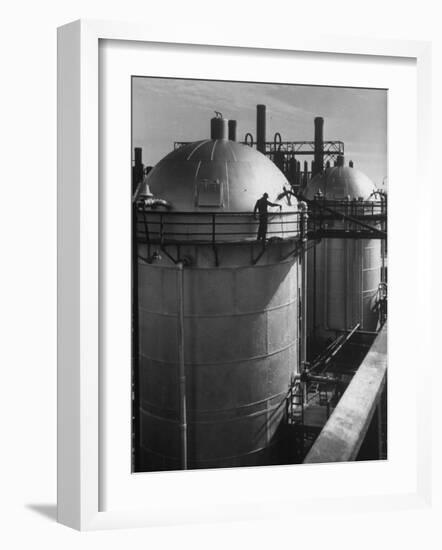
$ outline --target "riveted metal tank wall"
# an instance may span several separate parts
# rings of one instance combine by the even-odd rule
[[[249,246],[231,244],[219,246],[220,266],[214,267],[210,250],[189,244],[181,252],[193,261],[184,271],[184,356],[187,385],[187,439],[189,468],[222,467],[272,463],[272,453],[279,440],[279,428],[285,413],[285,400],[291,376],[298,368],[298,320],[299,265],[295,257],[280,261],[290,250],[290,242],[273,246],[257,266],[251,265]],[[142,470],[181,469],[178,361],[178,269],[164,256],[157,264],[139,263],[140,401],[140,432]]]
[[[330,332],[342,331],[353,328],[357,323],[361,324],[361,330],[376,331],[378,320],[378,314],[376,310],[376,297],[381,274],[381,240],[353,239],[325,239],[308,252],[308,318],[309,336],[321,340],[330,336]]]

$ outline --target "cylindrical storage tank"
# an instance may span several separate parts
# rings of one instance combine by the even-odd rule
[[[280,262],[280,249],[267,257],[262,265],[251,266],[244,248],[224,245],[220,251],[223,266],[215,267],[212,261],[190,246],[185,252],[195,263],[183,270],[184,352],[186,379],[188,468],[207,468],[267,464],[276,462],[281,435],[280,426],[285,414],[285,400],[291,377],[297,370],[298,356],[298,267],[295,258]],[[176,292],[180,284],[180,271],[164,258],[157,263],[140,265],[139,273],[140,381],[140,421],[141,463],[146,470],[177,469],[182,468],[180,421],[180,390],[178,374],[178,342],[179,306]]]
[[[252,148],[231,141],[207,140],[183,146],[170,154],[157,164],[147,178],[154,196],[167,200],[172,209],[161,214],[161,224],[168,228],[161,246],[155,236],[151,244],[139,239],[138,286],[139,362],[139,439],[141,443],[140,471],[183,469],[183,448],[186,448],[187,468],[229,467],[278,463],[281,425],[286,413],[286,397],[292,375],[298,371],[300,339],[298,321],[300,282],[300,268],[296,251],[295,235],[281,233],[263,254],[262,244],[256,241],[256,224],[252,215],[255,203],[266,191],[272,203],[287,183],[286,179],[270,160]],[[200,234],[178,239],[174,237],[181,226],[176,220],[187,215],[186,227],[205,227],[205,220],[215,214],[218,224],[214,241],[200,229]],[[183,387],[180,383],[180,367],[185,371],[186,428],[183,425]],[[235,222],[242,228],[251,225],[253,232],[251,239],[235,232]],[[293,200],[291,206],[283,204],[283,215],[297,215],[297,202]],[[147,213],[149,228],[156,227],[152,221],[156,213]],[[216,182],[220,189],[205,189],[206,182]],[[174,257],[185,260],[184,270],[174,263]],[[279,228],[279,211],[275,210],[277,223]],[[261,254],[259,262],[253,261]],[[187,440],[183,445],[184,432]]]
[[[311,342],[321,342],[335,336],[337,332],[349,330],[359,323],[361,330],[373,331],[377,329],[378,319],[376,299],[379,284],[381,280],[381,243],[380,239],[332,238],[326,238],[308,251],[308,335]],[[344,167],[342,158],[338,158],[338,166],[327,169],[322,175],[314,176],[304,191],[304,197],[308,200],[320,200],[333,206],[333,201],[346,201],[346,211],[349,216],[361,210],[360,201],[374,201],[375,186],[367,176],[352,167]],[[328,222],[329,226],[342,227],[346,224],[342,221]]]

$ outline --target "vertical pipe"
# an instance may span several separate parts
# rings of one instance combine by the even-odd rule
[[[363,290],[363,256],[366,246],[367,240],[361,240],[357,239],[359,240],[355,240],[355,248],[356,250],[355,255],[359,260],[358,270],[359,294],[359,320],[362,331],[364,328],[364,313]]]
[[[385,239],[381,239],[381,282],[386,283],[386,275],[385,262],[387,242]],[[382,194],[380,196],[380,200],[381,214],[385,214],[387,212],[386,208],[387,204],[386,202],[387,198],[386,195]],[[379,227],[385,231],[388,228],[381,223]]]
[[[266,106],[261,104],[257,105],[257,150],[264,154],[265,154],[266,134]]]
[[[135,204],[132,204],[132,300],[132,395],[132,471],[136,472],[140,471],[140,424],[139,420],[140,410],[139,393],[140,389],[139,376],[139,318],[138,281],[138,257],[136,229],[136,216],[137,212]]]
[[[383,239],[381,239],[381,282],[385,283],[386,282],[385,271],[385,240]]]
[[[304,368],[307,360],[307,329],[308,331],[307,322],[307,223],[308,219],[307,206],[306,202],[299,202],[298,207],[300,212],[302,229],[301,268],[302,270],[301,277],[301,335],[300,341],[301,355],[300,353],[301,364]]]
[[[316,242],[313,246],[313,298],[312,313],[313,317],[312,324],[312,329],[313,341],[316,342],[316,328],[317,310],[316,312],[317,304],[317,246]]]
[[[307,240],[306,238],[302,245],[302,260],[301,258],[302,266],[302,323],[301,346],[301,361],[305,366],[307,359],[307,293]],[[307,217],[307,214],[304,215]]]
[[[314,122],[315,131],[314,138],[314,173],[312,173],[312,177],[323,172],[324,154],[323,131],[324,119],[321,117],[315,117]]]
[[[323,301],[323,309],[324,327],[327,331],[329,327],[328,316],[328,309],[329,290],[328,286],[329,280],[328,273],[329,265],[329,257],[328,259],[329,251],[329,239],[324,239],[322,243],[324,251],[323,256],[323,290],[324,294]]]
[[[237,125],[237,121],[235,120],[229,120],[228,123],[228,139],[232,141],[236,141]]]
[[[344,305],[345,309],[344,322],[344,329],[346,330],[350,328],[349,319],[349,315],[348,311],[351,305],[353,298],[353,290],[352,285],[350,289],[350,278],[349,274],[350,268],[349,239],[342,239],[344,242],[344,256],[345,258],[344,263],[345,267],[344,290]]]
[[[304,161],[304,168],[303,181],[303,185],[306,186],[308,181],[308,162],[306,161]]]
[[[179,378],[180,424],[180,429],[182,469],[187,471],[188,465],[187,436],[187,412],[186,389],[186,378],[184,352],[184,266],[183,262],[177,262],[177,286],[178,308],[178,356]]]

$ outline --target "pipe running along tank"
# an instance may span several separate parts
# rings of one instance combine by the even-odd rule
[[[154,197],[166,201],[171,210],[137,210],[139,358],[139,409],[140,471],[253,465],[277,463],[282,419],[285,414],[285,399],[292,375],[298,371],[300,331],[298,315],[301,269],[298,254],[301,217],[296,199],[281,204],[282,208],[270,208],[267,246],[256,240],[257,224],[252,215],[255,203],[266,191],[273,203],[287,182],[283,174],[264,155],[252,148],[228,139],[228,122],[219,116],[211,121],[211,138],[182,146],[165,157],[149,173],[147,183]]]
[[[377,292],[381,281],[381,239],[326,238],[308,251],[308,276],[307,280],[308,296],[308,341],[319,343],[335,336],[337,332],[349,330],[360,322],[360,330],[375,331],[378,323],[378,313],[376,307]],[[333,208],[333,201],[348,201],[347,213],[357,212],[361,200],[366,201],[378,200],[375,186],[367,176],[354,168],[352,163],[348,166],[344,166],[344,157],[339,156],[335,167],[328,167],[321,173],[312,178],[303,191],[303,195],[308,201],[319,200]],[[327,227],[342,227],[346,223],[342,221],[330,221]]]

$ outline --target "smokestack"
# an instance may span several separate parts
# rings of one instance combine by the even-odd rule
[[[257,106],[257,150],[264,154],[265,154],[266,130],[266,106],[261,104]]]
[[[235,120],[229,120],[228,123],[228,139],[232,141],[236,141],[237,123],[237,121]]]
[[[312,176],[323,172],[324,147],[323,140],[323,129],[324,119],[321,117],[315,117],[314,122],[315,129],[314,142],[314,172]]]
[[[211,119],[211,139],[214,140],[221,139],[228,140],[228,120],[222,117],[221,113],[217,113],[217,116]]]
[[[134,150],[135,158],[135,166],[138,166],[142,164],[142,148],[138,147],[137,146]]]
[[[338,155],[337,160],[337,166],[339,167],[343,167],[344,165],[344,156],[342,155]]]
[[[132,193],[135,193],[139,183],[143,180],[144,172],[143,174],[144,167],[142,163],[142,148],[136,147],[134,150],[134,165],[132,171]]]

